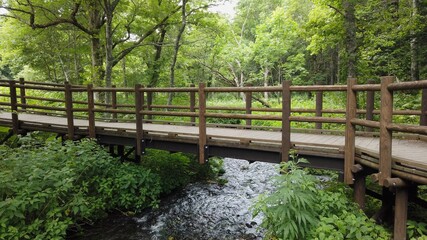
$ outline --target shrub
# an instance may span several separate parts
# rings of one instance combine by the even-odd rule
[[[277,178],[278,189],[268,196],[264,195],[258,199],[254,206],[254,216],[263,212],[264,218],[261,226],[267,230],[268,237],[282,239],[390,239],[391,235],[388,231],[371,220],[346,196],[345,190],[343,185],[336,185],[332,188],[327,189],[319,186],[320,182],[313,176],[309,175],[307,171],[299,168],[296,163],[289,161],[290,162],[280,164],[283,174]]]
[[[267,230],[267,234],[271,237],[276,237],[282,239],[305,239],[309,233],[311,229],[317,222],[315,206],[316,204],[316,186],[317,182],[313,176],[308,174],[303,170],[299,168],[295,162],[290,161],[281,164],[282,174],[275,179],[278,186],[277,190],[269,196],[261,195],[257,202],[253,208],[255,216],[263,212],[264,218],[261,226]]]
[[[150,205],[155,205],[160,191],[159,181],[157,176],[148,170],[134,164],[124,164],[112,157],[94,142],[86,139],[79,142],[72,142],[68,141],[63,144],[58,140],[50,137],[43,145],[38,138],[33,136],[20,138],[20,147],[15,149],[0,145],[0,183],[0,239],[58,239],[64,237],[68,228],[78,223],[91,221],[103,215],[110,209],[116,208],[125,210],[129,208],[138,210]]]

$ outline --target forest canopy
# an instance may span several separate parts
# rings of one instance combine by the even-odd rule
[[[238,0],[234,16],[228,17],[210,10],[213,6],[220,5],[221,1],[197,0],[59,0],[55,1],[35,0],[1,0],[0,8],[0,78],[15,79],[21,77],[30,80],[53,82],[69,81],[74,84],[85,84],[92,83],[99,86],[133,86],[136,82],[150,87],[183,86],[205,82],[210,86],[278,85],[284,80],[290,80],[295,84],[331,84],[344,83],[349,76],[356,77],[362,82],[377,80],[380,75],[395,75],[401,82],[427,78],[427,27],[426,22],[427,2],[419,0],[273,0],[266,1]]]

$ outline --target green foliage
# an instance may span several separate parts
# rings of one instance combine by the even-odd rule
[[[282,175],[277,178],[278,189],[268,196],[262,195],[253,207],[255,215],[262,213],[264,218],[261,226],[265,228],[269,237],[281,239],[389,239],[391,236],[389,232],[371,220],[360,210],[356,206],[348,197],[347,189],[342,185],[334,184],[329,188],[322,188],[318,180],[306,171],[298,167],[294,161],[290,161],[281,165]]]
[[[291,161],[281,164],[282,174],[275,179],[278,186],[277,190],[269,196],[261,195],[253,208],[255,216],[261,213],[265,216],[261,226],[268,230],[268,236],[276,237],[283,239],[303,239],[307,237],[311,229],[317,224],[316,211],[316,196],[317,192],[316,187],[317,181],[313,176],[309,175],[303,170],[299,168],[295,162]]]
[[[422,222],[418,222],[410,220],[408,220],[407,223],[407,231],[409,239],[415,239],[422,240],[427,239],[427,224]]]
[[[142,160],[141,165],[146,168],[151,170],[154,173],[160,177],[160,185],[163,193],[167,194],[176,189],[184,186],[190,182],[195,173],[190,170],[190,166],[192,161],[189,157],[181,153],[170,153],[166,151],[156,150],[149,149],[151,150],[147,150]]]
[[[91,221],[104,215],[106,211],[116,208],[124,210],[131,209],[135,211],[151,205],[156,205],[160,189],[158,177],[148,170],[133,164],[123,164],[116,159],[112,157],[93,141],[85,140],[78,142],[68,142],[64,144],[53,138],[48,139],[45,144],[41,144],[38,138],[30,136],[20,138],[20,147],[14,149],[4,145],[0,146],[0,179],[1,183],[0,188],[0,239],[59,239],[64,237],[67,229],[79,223]]]
[[[348,198],[342,187],[337,190],[331,191],[327,189],[318,191],[318,196],[317,209],[320,221],[318,225],[311,232],[313,239],[373,239],[383,239],[385,240],[390,239],[390,233],[370,219]]]

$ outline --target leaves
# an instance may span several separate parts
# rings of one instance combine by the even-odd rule
[[[21,147],[15,149],[1,146],[0,159],[0,181],[5,183],[0,186],[0,239],[58,239],[64,237],[68,228],[74,224],[103,216],[105,211],[116,208],[125,210],[130,209],[137,211],[151,205],[156,205],[160,189],[158,177],[143,167],[133,164],[124,164],[113,158],[94,142],[86,139],[79,142],[65,142],[64,146],[60,140],[48,139],[45,144],[34,133],[20,139]]]

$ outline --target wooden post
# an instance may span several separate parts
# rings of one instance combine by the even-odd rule
[[[190,112],[195,112],[195,102],[196,100],[195,96],[197,94],[193,91],[191,91],[190,94]],[[191,120],[190,120],[193,126],[195,126],[196,119],[195,117],[191,117]],[[190,87],[195,87],[195,85],[193,84],[191,84]]]
[[[148,91],[147,94],[147,109],[148,111],[152,111],[152,107],[153,93],[150,91]],[[153,120],[153,116],[151,115],[147,115],[147,119],[151,120],[152,118]]]
[[[367,91],[366,98],[366,120],[373,120],[373,116],[375,97],[375,91]],[[368,132],[372,132],[373,130],[374,129],[370,127],[366,127],[365,130]],[[373,84],[374,82],[373,80],[369,80],[368,83],[369,84]]]
[[[88,99],[88,115],[89,127],[88,125],[89,137],[92,138],[96,138],[95,119],[95,114],[94,110],[95,106],[94,103],[94,99],[93,84],[89,84],[87,87]]]
[[[285,162],[289,160],[289,154],[291,147],[291,143],[290,122],[291,102],[290,81],[283,81],[282,84],[282,139],[281,160],[283,162]]]
[[[345,151],[344,174],[344,183],[349,184],[353,184],[354,181],[353,176],[351,169],[355,162],[355,128],[351,122],[352,119],[356,118],[357,105],[357,101],[356,92],[351,88],[356,84],[357,80],[354,78],[349,78],[347,82],[347,97],[346,120],[345,143]]]
[[[26,97],[25,82],[24,78],[19,78],[20,88],[20,92],[21,104],[24,106],[20,107],[24,110],[26,109]]]
[[[322,117],[323,103],[323,91],[317,91],[316,94],[316,109],[315,116],[318,117]],[[322,129],[322,123],[320,122],[316,123],[315,124],[315,128],[318,129]]]
[[[394,228],[394,232],[393,236],[395,240],[403,240],[407,239],[406,231],[407,229],[407,220],[408,198],[408,186],[406,182],[399,178],[388,178],[384,180],[384,186],[389,188],[390,190],[395,191],[395,205]]]
[[[68,83],[70,82],[66,82],[64,83],[65,101],[65,105],[67,120],[67,130],[68,137],[67,135],[68,140],[73,140],[74,138],[74,127],[73,108],[73,99],[72,95],[71,84]]]
[[[354,201],[358,204],[360,209],[364,210],[365,208],[366,197],[365,199],[366,191],[366,175],[363,170],[363,167],[359,164],[357,164],[352,166],[352,172],[354,176],[354,187],[353,185],[354,193]]]
[[[421,106],[422,112],[420,119],[420,125],[423,126],[427,126],[427,89],[423,89],[422,92],[422,102]]]
[[[200,164],[204,164],[206,159],[205,153],[205,149],[207,141],[206,124],[206,119],[205,115],[206,111],[206,102],[205,87],[205,83],[200,83],[199,86],[199,92],[198,90],[199,98],[199,162]]]
[[[245,105],[246,110],[246,114],[251,114],[252,112],[251,107],[252,109],[252,92],[245,92],[245,99],[246,107]],[[252,120],[250,119],[246,119],[246,127],[250,128],[252,124]]]
[[[407,188],[403,187],[401,188],[397,188],[396,191],[395,207],[394,238],[396,240],[402,240],[406,239],[407,224],[407,220],[408,198],[408,192]]]
[[[136,128],[136,140],[135,157],[135,161],[139,161],[143,151],[142,140],[143,142],[143,125],[142,127],[143,122],[143,118],[141,112],[143,109],[143,92],[141,92],[141,88],[142,88],[141,84],[136,84],[135,87],[135,108]]]
[[[395,77],[389,76],[381,77],[381,98],[380,121],[380,133],[379,170],[379,183],[382,187],[384,180],[391,177],[392,155],[392,132],[387,129],[387,126],[392,122],[393,102],[393,94],[388,90],[387,86],[394,81]]]
[[[113,110],[117,109],[117,92],[115,89],[112,93],[112,104],[111,106]],[[114,123],[115,122],[117,121],[117,113],[114,112],[112,115],[112,119]],[[112,88],[116,88],[116,85],[112,85]]]
[[[9,82],[10,94],[11,110],[12,120],[12,129],[14,134],[19,134],[19,124],[18,115],[17,98],[16,85],[14,80],[10,80]]]

